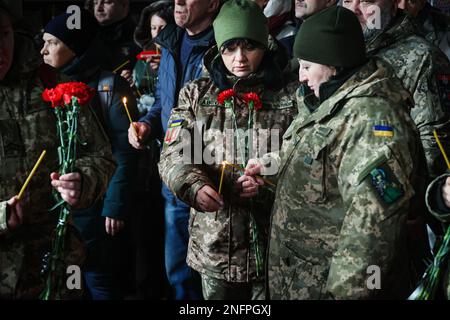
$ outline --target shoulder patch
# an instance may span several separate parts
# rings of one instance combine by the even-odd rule
[[[373,132],[374,136],[379,137],[393,137],[394,135],[394,131],[393,127],[386,125],[377,125],[373,126]]]
[[[182,119],[173,119],[175,120],[171,120],[168,126],[164,140],[164,144],[170,145],[177,140],[182,128],[182,125],[184,120]]]
[[[403,186],[399,183],[395,176],[387,164],[383,165],[375,168],[370,172],[371,184],[383,202],[387,204],[391,204],[401,198],[404,194]]]

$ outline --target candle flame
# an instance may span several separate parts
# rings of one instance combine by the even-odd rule
[[[127,98],[125,97],[123,97],[122,101],[125,105],[127,102]]]

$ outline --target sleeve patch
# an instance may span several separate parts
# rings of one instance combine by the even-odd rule
[[[175,119],[170,121],[164,140],[164,142],[168,145],[170,145],[177,140],[182,128],[183,120],[184,119]]]
[[[391,126],[381,125],[377,125],[373,126],[373,132],[374,136],[379,137],[393,137],[394,135],[394,130]]]
[[[371,184],[376,191],[382,201],[387,204],[392,204],[399,199],[404,196],[404,192],[403,187],[398,181],[387,164],[377,167],[370,172]]]

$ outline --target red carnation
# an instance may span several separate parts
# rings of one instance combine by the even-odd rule
[[[52,108],[63,106],[63,100],[62,102],[63,93],[59,90],[55,88],[56,89],[45,89],[43,93],[42,94],[42,99],[47,102],[51,102],[52,106]]]
[[[251,106],[252,108],[253,106],[254,110],[258,110],[262,108],[262,103],[259,96],[255,93],[254,92],[250,92],[243,95],[243,99],[250,109]]]
[[[236,95],[234,90],[232,89],[228,89],[223,91],[218,95],[217,100],[220,105],[222,105],[229,99],[235,96]]]
[[[72,100],[72,97],[76,97],[79,105],[85,105],[91,100],[95,93],[95,90],[87,85],[81,82],[69,82],[60,84],[55,88],[60,90],[63,94],[63,99],[66,104],[70,104]]]

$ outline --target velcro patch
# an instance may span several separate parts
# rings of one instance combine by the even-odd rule
[[[379,137],[393,137],[394,135],[394,130],[392,127],[385,125],[377,125],[373,126],[373,132],[374,136]]]
[[[182,125],[184,120],[182,119],[174,119],[169,122],[168,128],[165,136],[164,141],[166,144],[170,145],[177,140],[182,128]]]
[[[383,202],[387,204],[391,204],[401,198],[404,194],[403,186],[399,183],[395,176],[392,172],[389,166],[387,164],[377,167],[370,172],[371,184]]]

